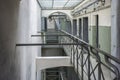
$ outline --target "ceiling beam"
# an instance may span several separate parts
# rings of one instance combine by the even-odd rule
[[[75,8],[42,8],[42,10],[73,10]]]
[[[41,4],[40,4],[39,0],[36,0],[40,7],[42,8]]]
[[[63,8],[68,4],[70,0],[68,0],[63,7]]]
[[[73,7],[74,8],[81,4],[81,3],[85,1],[86,0],[81,0],[80,2]]]
[[[52,0],[52,9],[54,6],[54,0]]]

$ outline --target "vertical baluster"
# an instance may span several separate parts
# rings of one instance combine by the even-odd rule
[[[73,65],[75,69],[75,54],[74,43],[73,45]],[[73,44],[75,41],[73,37],[73,39]]]
[[[88,54],[88,80],[92,80],[90,78],[90,53],[89,48],[87,48]]]
[[[101,80],[101,65],[100,56],[99,56],[97,51],[98,61],[98,80]]]
[[[78,45],[76,46],[77,48],[77,52],[76,55],[77,53],[76,57],[77,67],[77,75],[79,76],[78,72],[79,74],[78,67]]]
[[[74,43],[73,45],[73,64],[75,68],[75,54]]]
[[[81,53],[81,80],[84,80],[83,67],[83,53],[82,51]],[[81,45],[81,52],[83,49],[83,47]]]

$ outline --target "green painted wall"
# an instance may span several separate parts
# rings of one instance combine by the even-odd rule
[[[66,30],[66,26],[65,28],[66,24],[65,22],[62,18],[61,20],[61,29]]]
[[[111,27],[99,27],[99,37],[100,49],[109,53],[111,52]]]
[[[106,52],[110,53],[111,51],[111,27],[105,26],[99,26],[99,41],[100,49]],[[90,26],[89,29],[89,43],[95,47],[96,45],[96,27],[94,26]]]

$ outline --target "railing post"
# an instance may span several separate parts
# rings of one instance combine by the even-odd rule
[[[101,69],[101,60],[99,54],[99,52],[98,51],[94,52],[92,47],[90,47],[91,52],[96,56],[98,63],[98,80],[101,80],[101,72],[102,74]]]
[[[74,53],[73,54],[74,50],[74,45],[71,45],[71,64],[75,64],[73,63],[74,61],[73,55]],[[72,44],[74,41],[72,38],[73,37],[70,37],[71,39]]]
[[[88,56],[88,80],[92,80],[90,78],[90,52],[88,47],[87,46]]]
[[[101,80],[101,62],[100,57],[97,51],[97,57],[98,55],[97,59],[98,57],[98,80]]]
[[[81,80],[84,80],[83,67],[83,53],[82,51],[81,53]],[[83,49],[83,47],[81,45],[81,52]]]
[[[76,60],[77,64],[76,62],[77,66],[77,74],[79,77],[79,74],[78,67],[79,69],[78,64],[78,59],[79,61],[78,56],[78,45],[76,46],[77,48],[77,53],[76,57],[77,59]]]
[[[73,46],[73,64],[75,68],[75,53],[74,44]]]
[[[78,60],[79,60],[78,55],[78,46],[80,45],[76,45],[76,65],[77,71],[76,69],[78,77],[79,76],[79,72],[78,69],[79,66],[77,65],[79,65]],[[77,42],[78,43],[79,43],[78,39]]]
[[[75,47],[73,43],[73,64],[75,68]],[[75,40],[73,37],[73,42],[74,44]]]

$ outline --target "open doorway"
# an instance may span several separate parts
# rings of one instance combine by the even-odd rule
[[[89,42],[88,37],[88,17],[84,17],[83,20],[83,40],[88,43]]]

